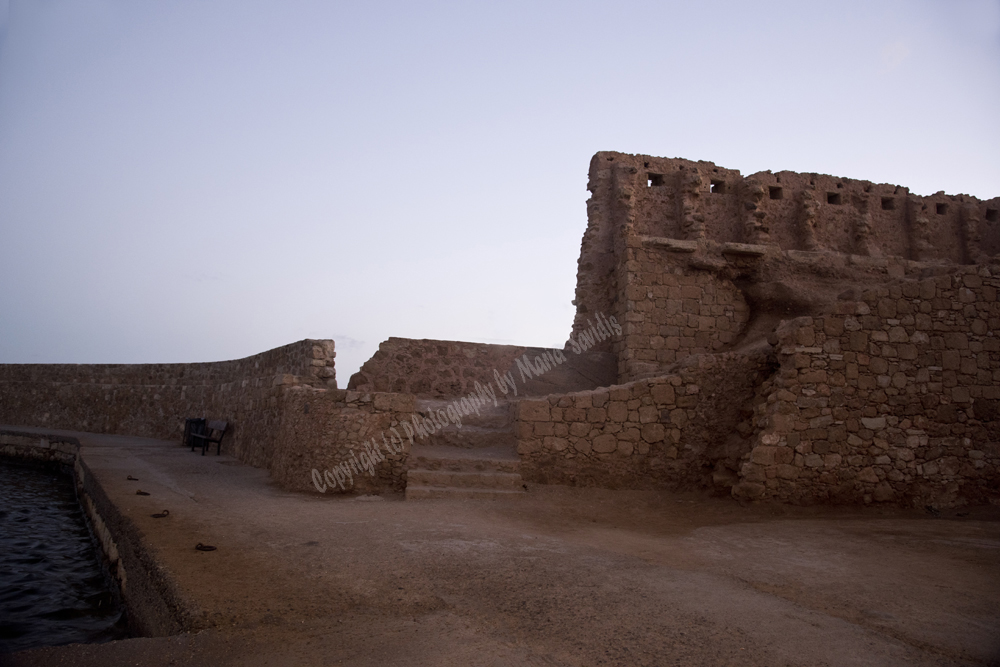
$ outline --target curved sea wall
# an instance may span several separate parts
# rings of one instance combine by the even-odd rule
[[[184,601],[176,587],[154,560],[145,545],[140,530],[109,499],[81,456],[79,440],[70,436],[3,429],[0,433],[0,456],[27,461],[58,463],[70,467],[76,484],[77,496],[101,551],[106,569],[116,583],[121,600],[126,610],[130,633],[139,636],[165,636],[199,628],[198,615],[192,612],[193,607]]]
[[[336,387],[334,341],[307,339],[239,360],[183,364],[0,364],[0,423],[59,429],[180,440],[187,417],[229,420],[232,429],[223,442],[225,450],[253,466],[269,467],[281,418],[283,390],[291,386]]]

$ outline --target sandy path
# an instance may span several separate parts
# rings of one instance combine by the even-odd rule
[[[127,437],[82,435],[85,459],[113,501],[137,523],[160,562],[199,611],[206,630],[176,636],[34,650],[7,659],[14,665],[179,665],[195,662],[218,665],[880,665],[1000,664],[1000,511],[981,507],[964,517],[895,510],[740,506],[731,500],[702,496],[533,486],[525,498],[499,501],[402,501],[400,496],[373,500],[286,493],[270,484],[266,473],[226,457],[200,456],[171,443]],[[127,475],[137,476],[150,497],[138,497]],[[192,549],[199,541],[219,548],[208,554]],[[148,514],[170,508],[169,519],[153,520]]]

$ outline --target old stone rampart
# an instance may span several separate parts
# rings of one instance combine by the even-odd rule
[[[766,402],[757,408],[763,428],[754,436],[754,446],[741,470],[741,482],[734,487],[734,495],[749,498],[771,498],[793,502],[895,502],[948,505],[1000,498],[1000,306],[1000,265],[956,268],[953,272],[919,280],[899,280],[845,296],[828,315],[793,319],[777,330],[776,343],[780,367]]]
[[[0,423],[180,440],[186,417],[229,420],[233,429],[224,442],[226,450],[248,463],[260,467],[269,467],[274,448],[276,427],[280,424],[284,389],[294,386],[335,387],[334,341],[305,340],[239,360],[185,364],[0,364]]]

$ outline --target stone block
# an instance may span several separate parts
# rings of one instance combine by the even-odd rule
[[[886,419],[883,417],[873,417],[875,418],[862,417],[861,423],[864,428],[873,431],[885,428],[886,424]]]
[[[866,467],[860,471],[858,475],[858,479],[863,482],[875,484],[879,483],[879,479],[877,475],[872,467]]]
[[[596,437],[593,441],[593,451],[601,453],[610,453],[616,451],[618,444],[618,440],[613,434],[603,434]]]
[[[909,342],[909,337],[906,331],[903,327],[895,326],[897,327],[891,327],[888,333],[888,341],[891,343],[902,343]]]
[[[667,404],[673,404],[675,400],[675,392],[673,387],[668,384],[657,384],[651,388],[651,394],[653,401],[660,405]]]
[[[518,454],[525,455],[536,453],[541,450],[541,442],[535,439],[518,440],[517,450]]]
[[[647,424],[658,421],[659,415],[659,411],[657,407],[653,406],[644,406],[639,408],[639,419],[640,423]]]
[[[626,403],[621,401],[613,401],[608,404],[607,411],[607,420],[614,422],[621,423],[626,421],[628,416],[628,409]]]
[[[776,448],[769,446],[759,445],[751,451],[751,461],[757,464],[767,466],[775,464],[775,452]]]
[[[524,421],[534,422],[535,421],[550,421],[550,407],[548,402],[544,400],[523,400],[519,403],[518,410],[518,418]]]
[[[565,439],[556,437],[544,437],[543,444],[544,448],[551,451],[564,451],[569,445],[569,441]]]
[[[953,350],[964,350],[969,348],[969,344],[967,334],[960,332],[951,332],[944,335],[945,344],[948,349]]]
[[[885,318],[895,318],[897,314],[897,304],[896,300],[888,298],[880,299],[877,305],[877,311],[879,316]]]
[[[779,479],[794,480],[798,478],[800,473],[800,469],[793,465],[787,464],[779,464],[776,468],[776,475]]]
[[[532,422],[534,425],[533,434],[536,436],[549,436],[553,434],[554,430],[554,424],[551,422]]]

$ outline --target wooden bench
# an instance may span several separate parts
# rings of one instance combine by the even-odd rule
[[[226,431],[228,427],[228,422],[223,420],[214,420],[205,422],[203,430],[192,428],[191,433],[189,435],[192,446],[192,451],[194,451],[194,447],[200,444],[202,448],[202,454],[204,456],[211,443],[217,443],[217,455],[221,455],[221,443]]]

